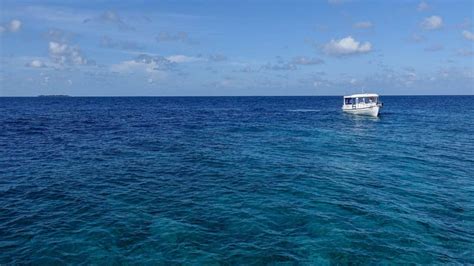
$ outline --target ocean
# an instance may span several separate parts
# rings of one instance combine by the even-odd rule
[[[189,264],[316,265],[339,264],[474,264],[474,96],[389,96],[380,98],[385,104],[378,119],[341,113],[342,97],[196,97],[36,98],[0,98],[0,264]]]

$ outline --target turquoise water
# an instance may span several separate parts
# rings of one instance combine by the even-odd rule
[[[340,112],[342,97],[250,97],[114,98],[0,98],[0,264],[182,264],[302,264],[437,263],[474,264],[474,97],[439,96],[435,97],[382,97],[385,105],[380,118],[358,117]]]

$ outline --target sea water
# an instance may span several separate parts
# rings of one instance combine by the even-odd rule
[[[474,264],[474,96],[409,96],[403,97],[381,97],[385,104],[378,119],[341,113],[342,97],[191,97],[57,98],[0,98],[0,264],[201,264],[296,264],[441,263]]]

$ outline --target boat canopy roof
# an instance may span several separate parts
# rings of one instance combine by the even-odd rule
[[[365,93],[363,94],[355,94],[348,96],[344,96],[344,98],[356,98],[371,97],[379,97],[379,95],[377,94],[369,93]]]

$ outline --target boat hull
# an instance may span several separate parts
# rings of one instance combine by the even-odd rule
[[[371,106],[373,107],[357,108],[353,108],[349,109],[344,108],[343,111],[349,113],[359,115],[371,116],[376,117],[379,115],[380,107],[381,106]]]

